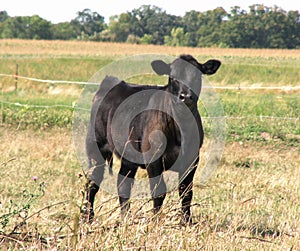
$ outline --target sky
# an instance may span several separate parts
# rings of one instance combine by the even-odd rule
[[[210,0],[203,1],[189,0],[155,0],[142,1],[140,0],[110,0],[106,1],[100,0],[96,1],[88,0],[74,0],[70,1],[56,0],[0,0],[0,11],[6,10],[10,16],[28,16],[37,15],[53,23],[57,23],[66,21],[70,21],[77,16],[77,12],[87,8],[100,14],[100,15],[105,17],[105,21],[108,22],[110,16],[119,14],[130,11],[143,5],[154,5],[159,7],[166,11],[169,14],[183,16],[187,11],[194,10],[202,12],[209,10],[212,10],[218,7],[223,7],[226,11],[230,11],[231,7],[235,6],[239,6],[248,12],[248,6],[255,4],[263,4],[269,7],[273,7],[275,5],[287,11],[292,10],[296,10],[300,11],[300,0],[249,0],[245,1],[241,0],[228,0],[224,1]]]

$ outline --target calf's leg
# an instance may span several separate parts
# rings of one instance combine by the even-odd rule
[[[94,204],[95,196],[99,189],[99,187],[94,181],[90,180],[89,179],[86,185],[86,199],[87,203],[85,206],[85,207],[82,212],[85,216],[89,222],[92,222],[94,218],[94,208],[93,210]]]
[[[192,199],[193,195],[193,189],[192,191],[193,183],[193,179],[196,169],[196,167],[195,167],[188,173],[186,177],[183,177],[184,178],[180,181],[179,188],[179,195],[181,199],[182,207],[182,218],[181,223],[184,224],[192,224],[192,219],[190,209]],[[181,175],[178,177],[182,177],[183,176]]]
[[[101,149],[97,142],[93,141],[87,141],[86,144],[86,148],[88,159],[88,169],[87,174],[88,180],[86,186],[86,200],[87,204],[86,204],[84,209],[83,210],[83,214],[87,217],[88,221],[92,221],[94,217],[94,208],[93,210],[95,197],[99,189],[99,187],[103,179],[104,174],[105,160],[102,155],[102,154],[99,149]]]
[[[166,185],[162,174],[163,172],[163,166],[161,160],[159,160],[154,163],[148,165],[147,170],[150,184],[150,188],[151,194],[153,201],[153,208],[154,214],[158,213],[161,208],[166,195]]]
[[[131,190],[134,184],[134,178],[137,171],[137,167],[131,164],[124,161],[122,161],[121,166],[119,173],[117,182],[118,188],[118,192],[119,200],[121,208],[121,214],[123,218],[129,210],[129,199],[131,194]]]

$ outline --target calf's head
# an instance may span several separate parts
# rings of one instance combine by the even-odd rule
[[[195,58],[190,55],[182,55],[170,64],[168,64],[161,60],[156,60],[151,63],[153,70],[159,75],[169,75],[168,90],[180,101],[184,103],[189,106],[196,103],[199,97],[201,89],[202,83],[202,74],[212,75],[217,71],[221,64],[221,62],[217,60],[209,60],[203,64],[199,63]]]

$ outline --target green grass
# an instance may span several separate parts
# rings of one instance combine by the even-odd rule
[[[254,93],[250,91],[222,91],[216,93],[226,117],[227,135],[227,140],[234,141],[246,140],[264,142],[267,140],[285,142],[288,144],[299,145],[300,123],[299,124],[300,105],[300,101],[297,93],[258,92]],[[54,127],[63,127],[72,128],[73,113],[76,108],[77,96],[63,94],[66,89],[62,87],[62,92],[58,95],[49,94],[32,90],[21,90],[3,94],[2,99],[3,100],[1,112],[1,121],[4,126],[11,126],[15,128],[24,129],[32,128],[37,129],[50,129]],[[200,113],[203,118],[205,133],[209,137],[211,130],[211,126],[206,109],[200,101],[199,106]],[[89,110],[85,113],[89,116]]]
[[[72,96],[65,96],[67,95],[56,96],[38,93],[32,90],[17,91],[3,95],[1,100],[6,102],[2,104],[1,113],[1,121],[2,125],[16,127],[20,129],[35,128],[35,129],[59,127],[66,127],[70,128],[72,124],[74,100],[77,100]]]
[[[82,86],[66,85],[54,85],[50,83],[41,83],[18,79],[18,92],[8,92],[14,88],[15,78],[2,78],[1,85],[4,93],[0,99],[6,102],[28,104],[28,107],[9,106],[4,104],[2,110],[2,122],[12,125],[18,125],[24,127],[31,126],[37,128],[57,125],[61,126],[70,124],[72,120],[72,108],[64,108],[58,106],[72,106],[76,100]],[[243,91],[234,91],[222,91],[218,92],[226,116],[233,117],[251,117],[243,120],[244,127],[236,121],[227,121],[230,134],[247,134],[253,130],[256,135],[263,132],[281,135],[288,134],[299,134],[299,127],[295,121],[272,119],[261,119],[259,125],[255,125],[258,121],[257,116],[288,117],[298,117],[300,113],[298,93],[292,93]],[[207,78],[213,85],[246,86],[252,85],[275,86],[287,85],[292,86],[299,85],[300,73],[299,69],[300,65],[299,58],[252,57],[220,56],[223,65],[217,74]],[[16,64],[19,64],[19,74],[25,76],[44,79],[79,81],[87,81],[102,67],[112,62],[114,58],[102,57],[58,57],[39,57],[7,57],[0,61],[0,73],[14,74]],[[157,77],[152,75],[134,77],[127,80],[137,83],[144,83],[161,84],[166,82],[166,78]],[[42,110],[42,108],[30,108],[30,105],[47,106],[55,105],[57,107]],[[59,95],[48,95],[52,90],[61,89]],[[199,60],[205,61],[209,56],[199,56]],[[206,116],[205,109],[200,107],[201,115]],[[267,123],[273,126],[259,126]]]
[[[209,77],[209,79],[213,84],[218,85],[249,86],[253,85],[266,86],[295,86],[300,84],[299,80],[300,78],[300,62],[299,58],[290,59],[292,58],[274,57],[240,57],[234,56],[230,57],[226,56],[216,57],[223,63],[218,73],[213,76]],[[199,57],[200,61],[205,61],[209,57]]]
[[[275,58],[231,57],[221,56],[217,58],[223,63],[218,73],[208,78],[214,85],[220,85],[247,86],[251,85],[274,86],[295,86],[300,84],[300,58]],[[103,66],[115,60],[114,56],[110,58],[101,56],[95,57],[70,57],[42,57],[38,58],[34,57],[29,57],[25,58],[19,57],[5,58],[0,60],[0,73],[9,74],[15,74],[16,63],[19,67],[19,75],[29,77],[54,80],[81,81],[87,81]],[[14,79],[7,79],[1,84],[6,87],[14,84]],[[202,62],[212,57],[208,55],[196,57]],[[25,86],[28,87],[28,83],[20,80],[19,86],[21,88]],[[31,87],[35,83],[30,83]]]
[[[254,84],[258,84],[264,86],[282,86],[280,85],[294,86],[299,84],[299,67],[289,66],[284,65],[276,66],[272,65],[272,61],[265,65],[248,65],[244,63],[238,64],[227,64],[223,65],[222,69],[225,74],[220,75],[216,75],[215,81],[230,85],[238,85],[240,82],[242,86]]]
[[[79,58],[75,57],[71,58],[20,58],[16,57],[3,60],[0,61],[0,73],[15,75],[16,65],[18,65],[18,75],[33,78],[48,80],[84,81],[85,82],[89,80],[98,70],[108,63],[112,62],[112,59],[102,58]],[[18,81],[18,88],[22,89],[25,88],[29,88],[38,89],[46,92],[51,85],[50,83],[39,84],[35,82],[30,82],[26,80],[20,79]],[[8,88],[10,86],[14,86],[15,80],[14,78],[5,78],[1,83],[4,89]]]

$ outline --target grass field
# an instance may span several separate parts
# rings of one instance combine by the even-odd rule
[[[80,220],[80,208],[83,202],[82,194],[85,182],[72,142],[72,114],[82,87],[71,85],[57,85],[18,79],[18,91],[14,90],[15,80],[10,77],[0,77],[0,116],[0,176],[0,250],[189,250],[300,250],[300,125],[299,121],[300,107],[299,91],[277,90],[216,90],[227,118],[226,146],[220,164],[210,180],[205,184],[200,183],[200,172],[207,154],[210,138],[210,126],[209,119],[204,118],[205,133],[207,137],[202,152],[202,160],[196,175],[192,212],[195,225],[184,227],[179,224],[179,199],[176,191],[169,193],[163,211],[155,218],[151,212],[151,201],[133,199],[130,214],[124,222],[120,221],[118,203],[115,195],[99,192],[96,201],[96,217],[92,226]],[[82,42],[0,40],[0,74],[13,74],[17,63],[19,67],[19,75],[41,79],[79,81],[87,81],[102,67],[124,56],[147,53],[178,55],[182,53],[190,53],[202,61],[213,57],[221,60],[223,65],[217,74],[207,79],[215,86],[273,86],[300,86],[300,50],[266,50],[189,48]],[[159,83],[159,78],[142,76],[132,80]],[[207,117],[205,108],[199,102],[199,109],[202,116]]]
[[[247,86],[251,85],[260,86],[293,86],[300,85],[300,50],[241,49],[199,48],[156,46],[150,45],[136,45],[107,43],[85,42],[55,41],[37,41],[15,40],[0,40],[0,73],[15,74],[16,63],[19,65],[19,75],[44,79],[52,79],[80,81],[86,81],[90,79],[92,75],[109,62],[128,56],[140,54],[158,54],[177,55],[185,53],[191,54],[197,57],[200,61],[204,61],[210,58],[216,58],[222,61],[222,70],[216,75],[209,78],[216,85],[222,85]]]

